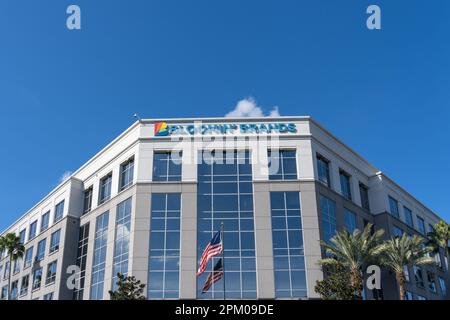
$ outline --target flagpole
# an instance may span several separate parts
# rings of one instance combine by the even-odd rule
[[[224,300],[226,300],[226,295],[225,278],[225,262],[224,257],[225,259],[224,250],[224,225],[222,220],[221,225],[221,229],[222,253],[222,260],[223,278],[223,292]]]

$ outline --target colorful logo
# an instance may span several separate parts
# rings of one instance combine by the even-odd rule
[[[154,128],[154,135],[157,136],[168,136],[169,134],[169,130],[168,126],[166,122],[157,122],[159,123],[155,123]]]

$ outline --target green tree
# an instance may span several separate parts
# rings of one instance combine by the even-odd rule
[[[118,279],[117,283],[117,289],[114,291],[109,291],[110,296],[111,300],[144,300],[147,298],[143,294],[144,289],[146,284],[143,284],[133,276],[126,276],[120,273],[117,274]]]
[[[20,243],[20,238],[13,233],[9,233],[0,237],[0,252],[6,251],[9,258],[9,262],[8,285],[8,300],[10,299],[11,289],[11,276],[13,269],[13,263],[20,258],[22,258],[24,254],[25,248],[21,242]]]
[[[354,297],[354,291],[351,285],[350,279],[350,275],[347,269],[343,266],[339,264],[330,266],[324,267],[324,273],[326,274],[326,278],[320,281],[316,281],[315,292],[320,294],[321,298],[325,300],[352,300]]]
[[[382,265],[392,270],[395,274],[399,290],[400,301],[405,299],[405,283],[404,266],[411,265],[421,265],[434,263],[434,259],[429,256],[429,253],[433,250],[429,247],[424,245],[425,239],[416,235],[411,237],[404,233],[403,236],[394,238],[383,242],[382,247],[382,253],[380,259]]]
[[[434,252],[437,253],[439,252],[439,247],[442,247],[444,249],[444,253],[448,260],[450,257],[450,249],[449,245],[450,237],[450,224],[446,223],[446,222],[442,220],[433,226],[433,230],[427,234],[430,239],[430,245],[434,248]]]
[[[358,300],[362,299],[363,281],[362,272],[362,268],[367,265],[374,263],[381,252],[381,240],[384,230],[380,229],[372,233],[372,224],[367,224],[363,231],[357,229],[351,234],[345,230],[339,232],[327,242],[322,241],[322,245],[328,258],[319,260],[319,264],[326,266],[341,265],[349,270],[351,287],[353,288],[354,298]]]

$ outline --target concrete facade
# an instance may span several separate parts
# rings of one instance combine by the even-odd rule
[[[384,229],[386,238],[392,237],[394,225],[411,234],[418,234],[417,225],[418,217],[424,219],[426,228],[440,220],[438,216],[309,117],[278,117],[274,118],[237,119],[196,119],[144,120],[135,123],[50,193],[1,234],[13,232],[19,235],[22,230],[26,230],[25,248],[35,247],[41,239],[47,238],[46,254],[43,260],[11,276],[12,282],[19,280],[25,275],[30,274],[30,287],[26,295],[18,295],[18,299],[42,299],[47,293],[53,293],[53,299],[73,299],[73,291],[67,287],[68,267],[76,264],[80,226],[90,224],[86,260],[83,299],[91,299],[92,272],[95,252],[96,218],[109,211],[109,220],[106,236],[106,253],[104,258],[103,299],[108,299],[113,283],[113,271],[116,240],[117,205],[131,198],[131,219],[129,231],[128,260],[128,274],[133,275],[144,284],[148,284],[150,243],[151,199],[154,193],[181,193],[180,253],[179,268],[179,299],[197,299],[197,283],[196,272],[198,265],[197,247],[206,245],[197,243],[197,166],[195,161],[200,150],[215,149],[244,149],[250,151],[252,159],[252,170],[257,299],[276,299],[271,214],[270,193],[278,191],[300,192],[302,230],[306,273],[307,299],[320,298],[314,290],[316,281],[323,279],[323,272],[316,262],[323,256],[319,240],[323,239],[320,196],[324,196],[336,203],[336,218],[337,230],[345,228],[344,207],[357,215],[357,228],[363,228],[366,223],[374,223],[375,227]],[[267,146],[261,139],[276,138],[277,149],[296,150],[297,180],[270,181],[267,163]],[[416,287],[412,269],[407,289],[415,298],[440,299],[447,298],[442,293],[438,278],[443,278],[448,288],[449,284],[448,264],[441,251],[442,267],[424,267],[424,288]],[[183,151],[182,181],[158,182],[153,180],[153,166],[154,152],[171,150]],[[164,121],[173,126],[186,127],[199,121],[206,125],[226,124],[238,126],[232,134],[213,128],[210,133],[193,137],[187,133],[164,136],[155,136],[155,124]],[[295,124],[295,132],[257,133],[251,130],[239,130],[239,125],[265,124]],[[394,277],[389,271],[383,271],[383,299],[396,299],[398,295]],[[130,159],[134,160],[132,184],[121,189],[121,165]],[[317,156],[325,158],[329,164],[329,186],[319,180]],[[102,178],[112,174],[110,198],[100,202],[100,186]],[[43,283],[39,289],[31,290],[31,270],[43,266]],[[343,196],[340,176],[342,170],[350,175],[351,201]],[[45,285],[46,265],[57,260],[56,282]],[[48,255],[48,247],[52,232],[61,229],[59,250]],[[361,184],[368,187],[370,209],[364,208],[359,189]],[[50,210],[50,227],[39,234],[39,226],[42,215]],[[92,188],[92,202],[90,212],[84,212],[84,191]],[[62,219],[53,224],[55,206],[64,200],[65,205]],[[0,289],[8,282],[3,273],[7,258],[4,254],[0,261]],[[389,195],[398,201],[399,218],[393,217],[390,211]],[[436,276],[436,293],[430,291],[426,276],[428,270]],[[404,206],[412,210],[415,225],[411,227],[406,224]],[[27,234],[33,221],[38,221],[37,236],[30,241]],[[367,291],[367,298],[374,298],[373,293]],[[229,138],[225,142],[220,139],[224,137]],[[187,143],[179,140],[189,138]]]

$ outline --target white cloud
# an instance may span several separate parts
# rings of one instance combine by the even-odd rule
[[[61,183],[68,179],[72,174],[72,172],[70,171],[65,171],[61,176],[59,179],[59,183]]]
[[[274,106],[272,110],[270,112],[269,117],[279,117],[280,115],[278,106]]]
[[[266,116],[262,108],[257,105],[256,101],[253,97],[249,97],[239,101],[233,110],[226,114],[225,117],[262,117]],[[267,116],[272,117],[280,116],[279,109],[277,106],[274,106]]]

